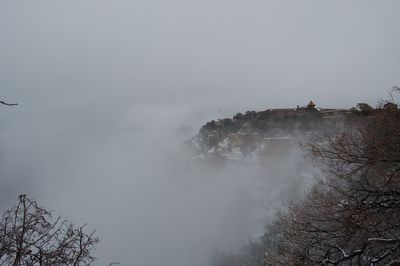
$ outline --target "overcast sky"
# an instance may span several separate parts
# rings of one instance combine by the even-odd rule
[[[143,255],[142,251],[154,248],[154,242],[162,250],[169,242],[171,235],[162,236],[164,225],[175,234],[183,227],[169,216],[179,216],[191,208],[182,203],[203,207],[204,212],[193,213],[181,221],[192,232],[197,225],[193,220],[207,218],[201,236],[211,235],[220,229],[216,224],[228,225],[227,234],[242,230],[227,221],[246,216],[234,208],[240,199],[246,214],[254,199],[243,200],[261,184],[253,178],[243,179],[236,170],[227,169],[209,176],[221,176],[221,180],[200,182],[203,171],[171,170],[171,154],[177,154],[182,141],[194,135],[202,124],[219,116],[231,116],[238,112],[304,105],[311,99],[320,107],[350,107],[359,102],[367,102],[373,105],[381,98],[386,96],[389,88],[400,84],[400,34],[399,19],[400,1],[316,1],[158,0],[135,1],[109,0],[28,1],[0,0],[0,100],[20,103],[17,107],[0,106],[0,207],[10,206],[22,192],[33,196],[47,206],[77,222],[87,222],[97,228],[102,235],[101,262],[120,260],[126,265],[158,265],[178,266],[172,251],[171,265],[166,264],[162,253]],[[222,216],[216,215],[229,208],[233,208],[233,212]],[[180,176],[178,185],[168,180],[174,176]],[[245,239],[252,228],[242,229]],[[181,165],[179,154],[173,161]],[[178,237],[176,243],[187,241]]]
[[[359,100],[373,103],[391,87],[400,83],[400,54],[397,50],[400,44],[400,28],[398,24],[398,12],[400,5],[398,1],[223,1],[172,0],[128,1],[2,1],[0,3],[0,79],[2,90],[2,97],[26,104],[39,101],[70,105],[81,101],[89,103],[132,104],[143,102],[175,104],[200,103],[219,107],[227,110],[279,106],[291,106],[304,103],[310,99],[323,106],[350,106]]]

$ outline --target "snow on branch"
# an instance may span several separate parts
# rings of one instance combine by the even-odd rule
[[[369,238],[368,241],[373,242],[389,242],[387,243],[399,242],[399,240],[398,239],[394,239],[380,238]]]

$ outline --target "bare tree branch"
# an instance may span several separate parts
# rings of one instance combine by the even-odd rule
[[[2,101],[0,101],[0,105],[1,104],[8,106],[14,106],[19,104],[17,103],[9,103]]]
[[[24,265],[88,265],[96,259],[90,254],[99,240],[95,235],[95,231],[86,232],[85,225],[80,227],[76,227],[69,221],[60,217],[53,220],[50,212],[41,207],[34,201],[28,198],[24,194],[19,196],[19,202],[16,207],[6,212],[0,221],[0,265],[13,265],[17,266]]]

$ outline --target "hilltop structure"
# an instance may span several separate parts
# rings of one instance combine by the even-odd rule
[[[315,105],[316,106],[312,100],[311,100],[307,106],[308,109],[315,109]]]

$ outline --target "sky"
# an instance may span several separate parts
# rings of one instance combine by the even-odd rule
[[[118,259],[124,265],[156,265],[170,257],[170,266],[187,265],[192,256],[177,258],[176,254],[186,246],[193,252],[197,248],[195,239],[208,236],[213,240],[201,240],[202,246],[217,244],[216,235],[234,246],[260,229],[245,217],[256,217],[262,208],[253,206],[278,199],[273,195],[251,196],[273,191],[273,184],[283,189],[283,185],[272,177],[260,180],[261,169],[223,168],[211,169],[193,164],[181,150],[182,142],[196,134],[201,125],[220,116],[229,117],[240,111],[303,106],[311,99],[320,107],[350,108],[360,101],[375,105],[380,98],[385,98],[390,87],[400,85],[400,28],[398,24],[399,1],[315,1],[161,0],[135,1],[110,0],[28,1],[0,0],[0,100],[20,103],[14,107],[0,106],[0,208],[4,209],[16,202],[18,193],[27,193],[50,208],[78,223],[86,222],[99,230],[102,243],[99,249],[99,266]]]

